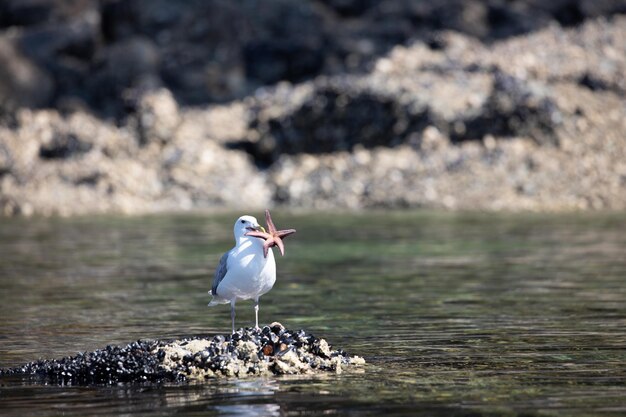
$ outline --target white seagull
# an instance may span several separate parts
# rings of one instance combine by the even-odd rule
[[[273,251],[264,252],[264,240],[258,237],[249,236],[245,235],[250,232],[260,232],[265,233],[265,229],[260,225],[255,217],[244,215],[237,219],[234,226],[235,247],[222,256],[215,273],[211,291],[208,292],[214,297],[208,305],[210,307],[220,304],[230,303],[231,309],[232,331],[235,332],[235,304],[238,299],[243,300],[254,299],[255,325],[258,329],[259,297],[271,290],[276,280],[276,266]]]

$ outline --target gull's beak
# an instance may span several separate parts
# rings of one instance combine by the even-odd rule
[[[254,227],[247,227],[246,229],[250,231],[259,231],[265,233],[266,233],[266,231],[262,226],[258,225]]]

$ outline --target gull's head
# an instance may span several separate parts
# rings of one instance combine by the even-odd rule
[[[261,231],[265,232],[265,229],[261,226],[259,224],[256,218],[248,215],[245,215],[238,218],[235,223],[234,228],[234,234],[236,239],[244,237],[247,232],[254,231]]]

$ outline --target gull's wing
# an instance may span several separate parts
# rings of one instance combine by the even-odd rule
[[[227,263],[228,257],[230,252],[226,252],[221,258],[219,264],[216,269],[212,286],[211,295],[216,296],[217,294],[217,289],[220,283],[224,278],[227,273]]]

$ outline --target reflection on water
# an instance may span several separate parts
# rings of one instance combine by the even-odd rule
[[[280,406],[277,404],[240,404],[238,405],[231,405],[217,406],[215,410],[219,411],[221,415],[239,416],[249,416],[253,417],[258,416],[280,416]]]
[[[3,413],[13,415],[141,415],[265,415],[334,414],[491,415],[524,413],[528,415],[620,415],[626,413],[626,261],[626,225],[623,214],[519,215],[440,214],[416,212],[302,215],[275,213],[278,223],[296,226],[298,234],[287,242],[287,256],[277,259],[279,275],[275,289],[261,299],[261,322],[280,321],[292,328],[305,328],[354,354],[365,356],[370,364],[363,371],[329,376],[214,381],[204,384],[174,385],[133,385],[82,387],[44,386],[31,379],[3,378],[0,385]],[[0,366],[10,366],[41,357],[57,357],[143,338],[161,338],[222,333],[229,330],[229,309],[205,308],[213,269],[222,252],[232,246],[231,223],[240,213],[213,215],[78,218],[74,219],[5,219],[0,226]],[[251,302],[242,302],[238,311],[238,325],[251,325],[254,316]]]

